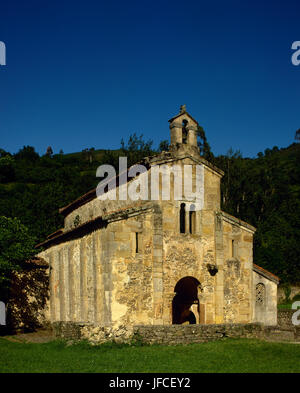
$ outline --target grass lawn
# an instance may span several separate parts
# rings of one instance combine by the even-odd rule
[[[282,309],[290,309],[291,311],[293,302],[291,302],[289,303],[278,304],[277,307],[279,310]]]
[[[54,341],[40,344],[32,343],[19,343],[0,338],[0,372],[66,372],[70,373],[74,372],[125,373],[150,372],[154,373],[167,372],[197,373],[206,372],[222,372],[226,373],[237,372],[245,373],[254,372],[264,373],[271,372],[300,372],[300,345],[287,343],[272,343],[249,339],[228,339],[223,341],[206,343],[175,346],[135,346],[106,343],[98,346],[92,346],[83,342],[68,346],[62,341]]]

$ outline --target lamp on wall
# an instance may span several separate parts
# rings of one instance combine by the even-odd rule
[[[208,270],[211,276],[215,276],[215,275],[218,271],[218,270],[217,266],[212,264],[208,264],[207,267]]]

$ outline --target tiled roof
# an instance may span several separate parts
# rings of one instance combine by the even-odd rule
[[[60,234],[63,233],[63,229],[65,228],[60,228],[62,229],[59,229],[52,233],[47,236],[47,239],[51,239],[51,238],[55,237]]]
[[[62,215],[66,216],[71,212],[79,207],[96,198],[97,198],[96,192],[96,188],[94,188],[66,206],[59,209],[59,213],[64,214]],[[114,178],[110,179],[111,182],[115,181],[116,182],[116,186],[118,189],[119,185],[119,180],[120,176],[125,173],[120,173]],[[149,170],[150,167],[148,163],[143,161],[137,163],[136,165],[143,164]],[[128,179],[128,176],[127,178],[127,182],[128,182],[134,178],[132,178]],[[127,170],[127,177],[128,175],[129,167]],[[147,159],[146,157],[145,160]]]
[[[49,237],[43,242],[35,246],[35,248],[43,247],[47,248],[52,245],[57,244],[78,238],[79,238],[91,232],[100,228],[106,227],[110,219],[118,214],[131,213],[135,210],[140,211],[149,209],[149,206],[144,206],[143,208],[141,201],[133,205],[124,207],[114,211],[111,211],[105,215],[96,217],[81,224],[76,227],[63,232],[64,231],[60,230],[53,234]]]
[[[45,268],[49,267],[49,266],[48,262],[43,259],[44,258],[38,257],[34,257],[30,259],[25,261],[25,266],[29,268],[33,267],[41,268]]]
[[[253,270],[269,279],[276,282],[278,284],[280,280],[279,277],[270,272],[259,266],[255,264],[253,264]]]
[[[63,232],[62,231],[57,233],[58,234],[47,239],[43,242],[35,246],[35,248],[44,247],[48,248],[51,245],[57,244],[70,240],[81,237],[95,229],[100,228],[106,225],[106,223],[101,219],[103,218],[99,216],[82,224],[77,226],[77,227],[67,231]]]

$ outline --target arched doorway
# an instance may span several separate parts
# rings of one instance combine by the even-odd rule
[[[188,276],[179,280],[176,285],[174,289],[175,295],[172,302],[172,324],[178,324],[187,323],[192,324],[199,323],[199,307],[198,290],[200,283],[195,277]]]

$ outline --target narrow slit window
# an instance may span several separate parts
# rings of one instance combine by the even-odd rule
[[[231,253],[232,255],[230,256],[235,257],[236,255],[235,244],[235,240],[232,240]]]
[[[183,202],[180,206],[180,233],[185,233],[185,205]]]
[[[139,235],[137,231],[136,234],[136,253],[139,253]]]

